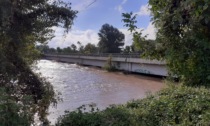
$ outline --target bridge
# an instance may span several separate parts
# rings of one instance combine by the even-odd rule
[[[93,66],[100,67],[104,67],[106,63],[110,56],[112,57],[112,63],[118,71],[119,70],[123,70],[123,71],[139,73],[153,75],[163,76],[167,76],[168,74],[166,67],[166,63],[163,61],[153,60],[149,60],[140,58],[140,54],[44,54],[45,59],[59,61],[61,62],[74,63],[82,65]]]

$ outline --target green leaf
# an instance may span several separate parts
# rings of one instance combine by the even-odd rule
[[[210,75],[206,77],[208,78],[206,79],[210,80]]]
[[[203,10],[206,10],[208,8],[208,4],[206,4],[203,6]]]

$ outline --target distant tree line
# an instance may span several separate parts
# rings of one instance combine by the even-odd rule
[[[47,45],[38,45],[37,48],[41,53],[57,53],[68,54],[72,53],[89,54],[109,53],[123,53],[127,54],[132,53],[140,53],[148,49],[152,50],[153,49],[155,48],[155,41],[153,40],[145,40],[149,42],[147,42],[143,45],[140,45],[144,47],[142,48],[138,48],[139,44],[137,43],[132,43],[132,45],[128,46],[128,45],[124,47],[124,45],[125,35],[116,28],[111,25],[107,24],[104,24],[99,31],[98,35],[99,37],[99,41],[97,45],[89,43],[85,45],[81,45],[83,44],[79,41],[78,40],[77,44],[71,44],[71,45],[64,48],[56,47],[58,48],[51,48]]]
[[[89,43],[84,46],[85,45],[83,45],[79,42],[77,42],[77,45],[73,44],[71,44],[71,45],[64,48],[56,47],[58,48],[51,48],[47,45],[46,44],[44,45],[38,45],[37,48],[41,53],[58,53],[67,54],[74,53],[89,54],[98,53],[98,47],[94,44]]]

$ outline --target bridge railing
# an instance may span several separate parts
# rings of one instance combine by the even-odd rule
[[[47,55],[62,55],[77,56],[87,56],[102,57],[109,57],[110,56],[114,57],[118,57],[133,58],[140,58],[140,53],[128,53],[130,54],[122,53],[106,53],[92,54],[88,54],[74,53],[44,53]]]

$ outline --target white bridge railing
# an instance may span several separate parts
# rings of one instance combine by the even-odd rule
[[[110,56],[115,57],[130,58],[140,58],[140,53],[131,53],[127,54],[121,53],[107,53],[93,54],[89,54],[75,53],[46,53],[43,55],[47,54],[45,55],[63,55],[78,56],[87,56],[102,57],[109,57]]]

